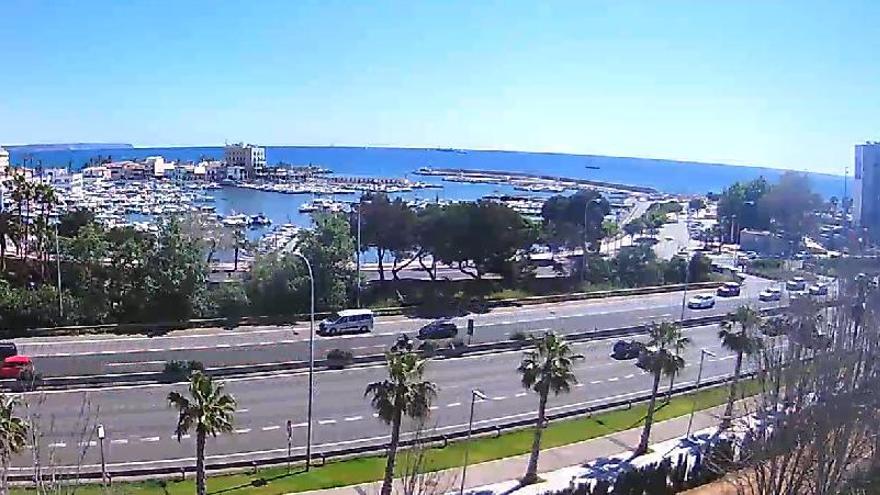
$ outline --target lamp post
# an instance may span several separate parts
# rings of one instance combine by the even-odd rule
[[[55,228],[55,238],[56,260],[57,284],[58,297],[59,315],[61,318],[64,315],[63,310],[63,300],[61,276],[60,259],[59,236],[58,223],[60,222],[55,222],[54,226]]]
[[[305,468],[307,472],[310,468],[312,440],[312,426],[313,420],[312,416],[313,406],[314,364],[314,332],[315,310],[315,283],[311,264],[307,258],[298,252],[292,253],[302,259],[306,265],[308,271],[310,282],[310,315],[309,338],[309,361],[308,384],[307,418],[306,453],[306,463]]]
[[[102,483],[106,488],[107,482],[107,478],[105,458],[104,441],[106,437],[105,427],[101,424],[97,424],[97,434],[100,444],[100,456],[102,479]]]
[[[702,374],[704,361],[706,355],[713,357],[717,357],[714,353],[705,349],[701,349],[701,353],[697,379],[695,384],[697,389],[699,388],[701,381]],[[695,413],[696,401],[692,396],[692,406],[689,418],[687,429],[686,437],[690,438],[694,415]]]
[[[462,470],[459,495],[463,495],[465,487],[468,463],[469,447],[471,438],[474,415],[475,405],[476,399],[487,400],[488,398],[485,394],[478,390],[474,389],[472,393],[470,412],[468,427],[467,440],[465,444],[464,459]]]
[[[362,196],[358,201],[357,206],[357,221],[356,236],[357,240],[356,279],[356,305],[359,309],[361,306],[361,229],[361,213],[363,202]]]

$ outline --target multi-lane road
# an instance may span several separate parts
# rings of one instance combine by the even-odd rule
[[[167,392],[182,389],[183,385],[152,384],[91,389],[36,392],[24,396],[42,432],[42,459],[54,458],[61,465],[73,465],[82,454],[85,465],[97,466],[98,451],[93,432],[95,423],[104,424],[108,435],[105,445],[111,469],[190,465],[194,446],[188,437],[178,443],[173,433],[176,416],[166,403]],[[23,351],[32,354],[40,368],[55,373],[102,373],[145,369],[169,359],[198,359],[210,366],[303,359],[307,350],[307,326],[298,326],[227,331],[210,329],[182,332],[152,339],[139,337],[28,340],[20,342]],[[291,421],[295,454],[302,453],[305,433],[306,373],[293,372],[262,376],[250,376],[226,379],[227,388],[238,400],[235,433],[209,441],[209,460],[246,460],[285,455],[287,446],[286,423]],[[476,418],[479,425],[500,424],[535,414],[536,397],[521,387],[515,370],[522,353],[510,351],[439,360],[429,364],[428,376],[440,388],[431,419],[431,428],[440,432],[464,429],[471,390],[477,387],[492,398],[477,405]],[[619,327],[681,317],[681,293],[501,309],[475,316],[477,341],[504,340],[513,332],[552,329],[562,333]],[[387,441],[387,427],[376,418],[363,394],[367,383],[385,378],[383,365],[318,372],[316,378],[314,438],[317,452]],[[577,364],[576,373],[581,382],[571,393],[551,399],[553,411],[596,405],[646,392],[651,379],[629,361],[614,361],[609,356],[611,339],[573,344],[587,358]],[[372,335],[319,339],[319,353],[337,347],[374,354],[386,348],[403,332],[411,332],[424,322],[406,318],[379,319]],[[684,356],[689,363],[678,382],[683,385],[695,381],[700,348],[712,349],[718,357],[707,360],[703,378],[723,376],[732,372],[732,357],[720,347],[715,326],[685,329],[693,343]],[[726,313],[747,302],[763,308],[773,304],[758,303],[756,295],[768,282],[750,278],[739,298],[719,298],[714,310],[686,310],[686,317]],[[30,464],[31,453],[26,451],[13,465],[23,467]]]

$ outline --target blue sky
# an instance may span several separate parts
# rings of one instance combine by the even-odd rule
[[[749,164],[838,173],[852,164],[853,144],[880,137],[880,35],[880,2],[872,1],[570,1],[530,2],[508,1],[190,1],[4,0],[0,5],[0,59],[5,76],[0,79],[0,142],[11,144],[42,142],[128,142],[138,145],[213,145],[241,139],[264,144],[430,146],[572,152]]]

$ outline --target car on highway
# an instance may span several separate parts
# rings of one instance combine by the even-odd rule
[[[809,287],[808,292],[811,296],[824,296],[828,295],[828,284],[818,283]]]
[[[34,367],[32,361],[29,357],[20,355],[5,357],[0,365],[0,379],[17,379],[21,377],[22,373],[26,371],[33,372]]]
[[[18,355],[18,350],[16,344],[12,342],[0,342],[0,360],[10,357]]]
[[[769,287],[759,293],[759,300],[765,302],[776,301],[780,301],[782,296],[782,291],[778,288],[773,287]]]
[[[800,277],[794,277],[786,282],[786,289],[789,291],[804,291],[807,287],[805,278]]]
[[[688,308],[693,309],[709,309],[715,307],[715,300],[714,296],[707,294],[700,294],[695,296],[688,300],[687,304]]]
[[[456,337],[458,334],[458,328],[456,324],[449,320],[437,320],[432,322],[431,322],[419,329],[418,334],[418,338],[422,340],[437,339],[444,339]]]
[[[611,358],[619,360],[626,360],[638,358],[646,346],[641,342],[634,340],[619,340],[613,344]]]
[[[317,331],[318,335],[327,336],[350,333],[366,333],[372,331],[374,324],[374,319],[373,312],[368,309],[357,309],[353,310],[344,310],[333,313],[320,323]]]
[[[716,295],[723,297],[735,297],[740,295],[741,289],[741,284],[734,282],[726,282],[717,288]]]

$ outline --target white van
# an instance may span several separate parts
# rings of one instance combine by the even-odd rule
[[[368,309],[356,309],[352,310],[345,310],[334,313],[320,323],[317,332],[320,335],[336,335],[350,333],[366,333],[372,331],[374,324],[374,319],[373,312]]]

